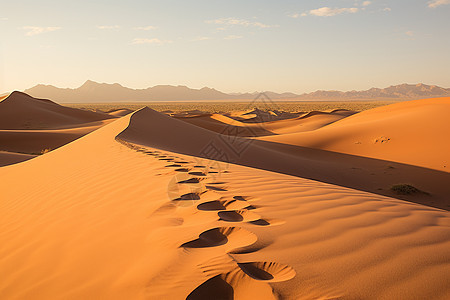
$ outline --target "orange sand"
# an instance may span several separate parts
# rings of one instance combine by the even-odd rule
[[[379,163],[348,155],[336,156],[320,149],[302,150],[279,144],[302,140],[292,133],[295,138],[285,140],[284,134],[265,136],[257,139],[283,139],[272,143],[254,139],[239,156],[233,157],[235,164],[201,158],[211,141],[234,143],[215,132],[145,108],[114,121],[95,131],[49,153],[21,163],[0,168],[0,299],[337,299],[449,299],[450,253],[450,217],[448,211],[326,182],[343,182],[356,187],[362,183],[357,179],[371,176],[375,180],[388,175],[344,175],[351,172],[350,167],[339,171],[346,163],[360,163],[370,169]],[[421,156],[410,155],[403,170],[413,178],[430,175],[438,184],[426,183],[432,193],[428,197],[445,206],[443,195],[450,192],[446,185],[448,172],[427,170]],[[334,129],[342,134],[345,123],[351,128],[375,121],[371,116],[383,112],[375,110],[354,115],[298,135]],[[443,155],[440,148],[433,148],[429,154],[433,163]],[[398,147],[396,130],[386,125],[393,144]],[[413,124],[420,114],[410,113],[412,121],[402,114],[399,120]],[[427,103],[419,103],[417,109],[429,114]],[[401,176],[402,165],[394,161],[396,176]],[[303,171],[323,182],[300,177]],[[443,100],[437,111],[449,106],[449,100]],[[438,112],[431,112],[430,122],[441,116]],[[433,140],[434,145],[445,145],[445,142]],[[410,201],[423,202],[420,195]],[[242,143],[250,138],[236,138]],[[403,103],[407,111],[412,104]],[[385,121],[399,117],[391,115]]]

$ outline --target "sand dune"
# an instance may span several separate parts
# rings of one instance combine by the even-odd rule
[[[404,102],[378,108],[362,112],[329,125],[313,132],[301,132],[271,137],[261,138],[262,140],[338,152],[408,164],[449,172],[450,164],[449,158],[450,140],[442,137],[450,136],[450,127],[448,123],[448,116],[450,112],[450,98],[435,98]]]
[[[0,294],[7,299],[156,299],[277,299],[446,299],[450,292],[447,282],[449,274],[450,219],[448,212],[348,188],[233,164],[221,164],[214,161],[177,153],[181,144],[186,150],[197,150],[202,139],[198,132],[212,136],[217,133],[197,127],[195,134],[186,134],[193,129],[184,122],[145,109],[105,126],[65,146],[33,160],[0,169],[2,183],[0,254]],[[117,137],[150,142],[159,146],[151,148],[116,142]],[[156,137],[164,134],[170,136],[165,143]],[[26,190],[17,188],[23,181],[28,183]],[[180,130],[182,135],[172,136],[174,130]],[[219,191],[207,186],[222,187]]]
[[[39,154],[45,151],[52,150],[73,141],[78,138],[95,130],[112,121],[117,116],[70,108],[59,105],[49,100],[33,98],[23,93],[17,92],[13,92],[2,101],[0,103],[0,151],[17,152],[27,154]],[[23,155],[10,153],[0,156],[0,165],[6,165],[18,162],[34,157],[34,155]],[[11,159],[14,155],[15,159]]]
[[[279,118],[275,115],[259,117],[251,115],[252,122],[245,122],[244,116],[248,116],[248,112],[242,112],[238,114],[225,115],[219,114],[205,114],[198,116],[185,116],[177,118],[188,123],[222,134],[246,137],[252,137],[265,136],[277,134],[283,134],[295,132],[311,131],[322,127],[337,121],[350,115],[354,114],[354,112],[348,111],[335,111],[331,112],[312,112],[305,114],[289,114],[289,117],[283,116]]]
[[[109,119],[113,118],[113,116],[61,106],[49,100],[43,99],[37,99],[20,92],[13,92],[6,98],[0,102],[0,129],[5,130],[30,129],[59,129],[75,127],[81,124]]]
[[[223,135],[170,117],[146,108],[133,114],[129,127],[118,137],[130,142],[191,155],[236,163],[244,165],[321,181],[403,199],[447,209],[450,205],[448,195],[449,189],[440,182],[450,179],[449,173],[386,160],[381,160],[305,147],[301,147],[266,141]],[[389,189],[393,185],[404,183],[410,184],[429,194],[409,195],[396,195]],[[274,139],[284,135],[273,135]],[[164,131],[158,130],[165,127]]]

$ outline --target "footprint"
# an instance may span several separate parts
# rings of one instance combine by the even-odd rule
[[[252,197],[246,196],[234,196],[233,199],[240,201],[246,201],[252,199]]]
[[[199,178],[193,177],[195,178],[191,178],[186,180],[179,181],[178,184],[196,184],[203,180],[203,178]]]
[[[226,300],[230,300],[234,299],[234,291],[233,287],[224,280],[220,274],[216,276],[211,278],[199,286],[194,290],[187,296],[186,300],[198,300],[209,299]]]
[[[244,229],[236,227],[218,227],[206,231],[200,234],[198,239],[193,240],[189,242],[182,244],[181,247],[186,248],[204,248],[215,247],[227,244],[229,244],[232,249],[249,245],[253,244],[257,239],[256,235]]]
[[[280,225],[285,223],[286,222],[282,220],[266,219],[257,219],[259,220],[250,221],[249,223],[254,225],[261,226],[269,226]]]
[[[187,200],[200,200],[200,193],[190,192],[192,193],[187,193],[180,196],[179,198],[175,199],[174,200],[174,201]]]
[[[260,219],[260,217],[258,214],[242,209],[244,210],[240,210],[222,211],[218,212],[218,217],[219,215],[220,220],[228,222],[246,222],[255,221]]]
[[[199,204],[197,207],[197,209],[204,211],[210,211],[225,210],[226,208],[226,207],[222,201],[216,200],[215,201],[211,201]]]
[[[220,185],[225,184],[228,182],[209,182],[208,185]]]
[[[238,263],[238,265],[242,271],[252,278],[256,280],[270,282],[277,282],[286,281],[291,279],[295,277],[296,273],[294,269],[290,266],[274,262],[248,262],[246,263]]]
[[[208,189],[216,191],[227,191],[227,189],[221,187],[217,187],[213,185],[207,184],[206,187]]]
[[[199,176],[208,176],[203,172],[197,172],[193,171],[195,172],[189,172],[190,175]]]
[[[157,209],[153,212],[153,215],[165,215],[171,213],[177,209],[175,208],[177,208],[175,204],[171,202],[170,202],[163,205]]]
[[[218,200],[206,202],[202,203],[197,206],[198,209],[204,211],[208,211],[231,210],[236,210],[243,209],[249,206],[249,204],[245,201],[239,201],[232,199],[234,200]]]
[[[234,268],[225,273],[222,273],[211,278],[200,285],[189,294],[186,299],[190,300],[211,299],[256,299],[256,297],[262,297],[265,299],[278,299],[277,294],[274,290],[268,283],[286,281],[293,278],[296,273],[291,267],[277,263],[267,262],[251,262],[249,263],[237,263]],[[254,295],[251,290],[255,291]],[[245,290],[244,294],[241,293]]]

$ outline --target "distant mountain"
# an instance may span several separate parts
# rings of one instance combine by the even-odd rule
[[[222,100],[238,99],[249,100],[253,99],[258,96],[259,92],[249,93],[241,93],[227,94],[211,88],[193,89],[183,86],[160,85],[144,89],[133,89],[125,87],[117,83],[113,84],[99,83],[88,80],[81,87],[73,89],[67,88],[59,88],[49,85],[38,85],[24,91],[34,97],[51,99],[61,103],[81,103],[114,102],[169,101]],[[299,95],[292,93],[278,93],[267,91],[265,93],[270,99],[301,100],[334,100],[338,101],[347,100],[361,100],[394,99],[403,100],[450,96],[450,89],[443,88],[433,85],[418,84],[414,85],[408,84],[402,84],[382,89],[374,88],[364,91],[318,91]]]
[[[331,99],[335,100],[354,99],[400,99],[412,99],[436,97],[450,96],[450,89],[447,89],[433,85],[420,84],[415,85],[407,84],[392,86],[382,89],[378,88],[374,88],[364,91],[350,91],[346,92],[336,91],[318,91],[307,94],[303,94],[298,98],[311,99]]]
[[[85,103],[108,102],[123,102],[156,101],[172,101],[195,100],[217,100],[230,99],[230,95],[223,93],[211,88],[191,89],[185,86],[178,86],[160,85],[144,89],[133,89],[125,87],[117,83],[113,84],[99,83],[88,80],[80,87],[75,89],[65,88],[59,88],[49,85],[38,85],[24,91],[26,93],[35,97],[46,98],[62,103]]]

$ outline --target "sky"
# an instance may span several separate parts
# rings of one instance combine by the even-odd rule
[[[295,1],[233,0],[88,0],[67,1],[63,0],[0,0],[0,93],[26,89],[38,84],[49,84],[60,87],[77,88],[89,79],[97,82],[118,83],[131,88],[145,88],[161,84],[184,85],[194,88],[210,87],[225,92],[243,92],[266,91],[303,93],[318,90],[364,90],[373,87],[382,87],[403,83],[418,83],[433,84],[450,88],[450,0],[332,0],[328,1],[314,0]]]

